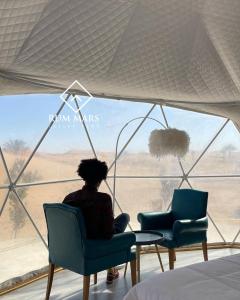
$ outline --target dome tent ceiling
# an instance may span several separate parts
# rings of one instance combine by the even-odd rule
[[[54,93],[64,89],[75,80],[79,81],[95,96],[154,102],[162,102],[174,106],[226,116],[240,123],[240,5],[239,0],[167,0],[28,0],[0,0],[0,95],[31,93]]]

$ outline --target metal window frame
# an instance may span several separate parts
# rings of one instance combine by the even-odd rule
[[[193,188],[189,179],[194,178],[239,178],[240,174],[222,175],[192,175],[190,174],[205,154],[212,144],[218,137],[230,120],[226,119],[217,132],[203,150],[190,169],[186,172],[183,167],[181,160],[177,159],[183,176],[178,175],[162,176],[121,176],[117,175],[117,161],[147,119],[153,120],[157,120],[149,116],[158,104],[153,104],[151,108],[144,117],[138,117],[127,122],[120,131],[115,146],[115,157],[109,168],[110,169],[114,167],[114,175],[107,178],[108,179],[113,178],[113,188],[110,187],[106,179],[105,183],[113,198],[113,206],[117,205],[121,212],[122,211],[121,207],[116,198],[116,179],[181,179],[178,187],[180,189],[185,180],[191,189]],[[27,183],[18,183],[21,177],[53,125],[69,98],[73,94],[69,93],[66,98],[66,102],[62,102],[53,119],[43,133],[15,180],[12,181],[7,163],[4,156],[1,146],[0,147],[0,158],[2,161],[9,183],[8,185],[0,185],[0,189],[7,189],[7,192],[0,210],[0,217],[1,217],[9,197],[10,192],[14,193],[17,199],[25,212],[33,227],[45,246],[47,247],[45,240],[23,202],[16,190],[22,187],[27,187],[63,183],[79,181],[82,179],[77,178],[63,179],[47,181]],[[119,140],[122,133],[129,123],[137,119],[142,119],[142,120],[133,133],[124,145],[118,153]],[[92,151],[95,157],[97,158],[97,153],[94,146],[82,114],[77,102],[75,98],[75,103],[85,132]],[[169,127],[168,121],[162,105],[159,105],[165,125],[162,122],[158,121],[164,128]],[[226,241],[220,230],[217,226],[212,217],[208,214],[210,219],[225,244]],[[232,242],[233,245],[240,234],[240,228]],[[240,134],[240,129],[236,123],[233,123],[238,131]],[[171,203],[170,201],[169,208]]]
[[[185,172],[185,171],[181,162],[180,158],[178,158],[178,161],[182,171],[183,175],[182,181],[180,185],[181,186],[185,180],[191,189],[193,189],[193,187],[189,180],[189,175],[201,159],[213,143],[225,127],[229,121],[229,119],[227,119],[210,141],[207,145],[203,150],[203,151],[199,156],[188,172]],[[210,220],[220,236],[224,243],[226,243],[226,241],[220,230],[214,221],[209,212],[207,212],[207,214]],[[163,108],[161,105],[161,110],[165,120],[167,126],[168,126],[167,119]],[[170,208],[172,201],[171,201],[168,207],[168,209]]]

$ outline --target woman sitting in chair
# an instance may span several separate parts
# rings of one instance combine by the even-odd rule
[[[128,214],[123,213],[116,218],[113,217],[112,200],[109,194],[98,192],[98,189],[102,181],[106,179],[108,171],[108,168],[105,162],[102,162],[96,159],[87,159],[81,161],[77,171],[78,175],[84,180],[85,184],[82,189],[71,193],[65,197],[63,203],[80,208],[84,217],[87,237],[89,239],[111,239],[114,234],[124,232],[130,219]],[[107,283],[112,283],[114,279],[118,279],[119,274],[116,268],[108,269],[107,278]]]

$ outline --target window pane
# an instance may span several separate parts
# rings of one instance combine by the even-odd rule
[[[26,200],[28,210],[38,227],[43,236],[46,238],[47,232],[46,224],[45,219],[43,208],[43,203],[61,203],[64,199],[66,195],[81,188],[83,184],[83,181],[79,181],[75,182],[70,182],[64,183],[52,184],[33,186],[27,188],[26,193],[25,202]]]
[[[191,179],[191,182],[194,188],[209,192],[208,212],[213,219],[227,242],[231,242],[236,234],[240,227],[240,218],[239,209],[240,211],[239,192],[238,187],[240,183],[240,180],[235,178],[223,178],[219,179],[213,178],[215,179],[194,179],[196,180]],[[215,235],[211,237],[211,240],[216,240],[217,236],[217,232]]]
[[[42,134],[49,124],[49,115],[55,113],[59,107],[61,103],[58,95],[18,95],[14,96],[4,96],[0,97],[1,113],[0,125],[1,129],[1,137],[0,143],[6,158],[7,163],[10,169],[17,157],[18,158],[24,161],[28,158],[33,148],[39,140]]]
[[[10,195],[0,219],[0,245],[1,261],[0,265],[1,269],[0,276],[0,284],[11,278],[23,275],[28,272],[42,268],[48,264],[48,253],[43,243],[37,234],[32,224],[13,193],[10,193]],[[18,192],[21,197],[25,193],[22,189],[18,191]],[[28,205],[25,198],[23,201],[28,208]]]
[[[181,130],[185,130],[190,136],[190,147],[189,151],[186,156],[182,160],[183,166],[186,172],[189,170],[215,135],[216,133],[225,121],[225,119],[218,117],[208,115],[199,113],[170,108],[165,108],[166,114],[170,127],[177,128]]]
[[[94,156],[82,123],[78,115],[66,106],[47,135],[19,180],[17,189],[23,201],[45,240],[47,236],[46,224],[42,204],[46,202],[61,202],[67,194],[82,187],[83,183],[77,176],[76,170],[80,160]],[[152,130],[162,126],[155,120],[146,120],[120,157],[117,164],[116,198],[123,211],[129,213],[131,217],[131,223],[134,229],[139,229],[137,214],[142,211],[153,211],[166,210],[171,202],[174,188],[178,188],[181,181],[182,171],[176,158],[171,156],[162,158],[158,160],[149,154],[148,145],[149,136]],[[58,95],[23,95],[25,96],[1,97],[1,107],[2,117],[0,121],[1,131],[1,144],[12,178],[16,178],[56,112],[62,103]],[[42,267],[47,264],[47,252],[43,244],[16,198],[12,194],[0,219],[0,229],[1,233],[0,250],[2,256],[0,282]],[[144,117],[153,104],[101,99],[94,99],[85,106],[82,112],[92,143],[96,150],[98,157],[111,165],[114,159],[115,149],[117,138],[120,131],[126,123],[135,118]],[[189,178],[190,184],[197,189],[209,191],[209,213],[227,241],[232,241],[240,227],[238,194],[239,178],[221,178],[203,179]],[[182,160],[183,168],[188,171],[225,121],[223,118],[164,107],[168,121],[170,127],[186,130],[191,138],[190,151]],[[239,174],[240,170],[239,156],[240,150],[239,134],[231,122],[229,123],[192,171],[191,176],[222,174]],[[130,123],[121,134],[118,151],[120,151],[142,120],[141,118]],[[208,242],[223,241],[210,219],[208,234]],[[78,179],[72,182],[30,186],[21,186],[21,184],[70,179]],[[159,105],[156,106],[149,117],[164,122]],[[0,186],[8,183],[3,164],[0,158]],[[7,193],[7,189],[0,189],[0,205],[2,205]],[[113,190],[113,168],[111,168],[108,179],[109,187]],[[99,190],[112,194],[103,182]],[[190,188],[185,180],[180,188]],[[120,212],[120,208],[115,204],[115,216]],[[14,261],[12,265],[7,264],[12,257]],[[164,176],[171,178],[150,178]]]
[[[229,122],[210,147],[193,170],[191,175],[209,175],[240,174],[240,135],[235,127],[232,122]]]
[[[172,198],[173,191],[179,184],[179,180],[169,179],[165,180],[153,179],[117,179],[117,185],[116,196],[119,203],[123,211],[129,213],[131,218],[131,224],[134,229],[138,229],[140,228],[139,224],[137,220],[137,215],[139,212],[152,211],[165,211],[167,208]]]
[[[96,126],[88,126],[89,133],[99,158],[106,161],[109,166],[114,161],[117,138],[120,132],[126,123],[135,118],[144,117],[148,112],[152,106],[151,104],[143,103],[135,103],[127,101],[104,99],[95,98],[85,106],[83,111],[85,115],[93,115],[98,121]],[[143,119],[138,119],[134,122],[130,123],[122,133],[119,143],[118,153],[133,133],[142,120]],[[140,152],[146,151],[148,141],[144,139],[144,143],[137,145],[137,150]],[[132,149],[136,149],[136,145],[132,147],[132,141],[126,151],[132,151]],[[113,169],[108,173],[112,175]]]

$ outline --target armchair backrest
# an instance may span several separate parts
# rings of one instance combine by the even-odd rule
[[[174,191],[172,203],[172,213],[175,220],[192,219],[196,220],[205,217],[207,213],[208,192],[198,191],[199,190],[185,189],[179,189]]]
[[[59,266],[67,268],[74,271],[77,260],[78,267],[76,266],[79,270],[79,266],[83,261],[83,245],[86,238],[86,234],[84,220],[82,215],[80,209],[72,207],[68,205],[64,204],[43,204],[47,224],[48,234],[49,260],[53,263]]]

